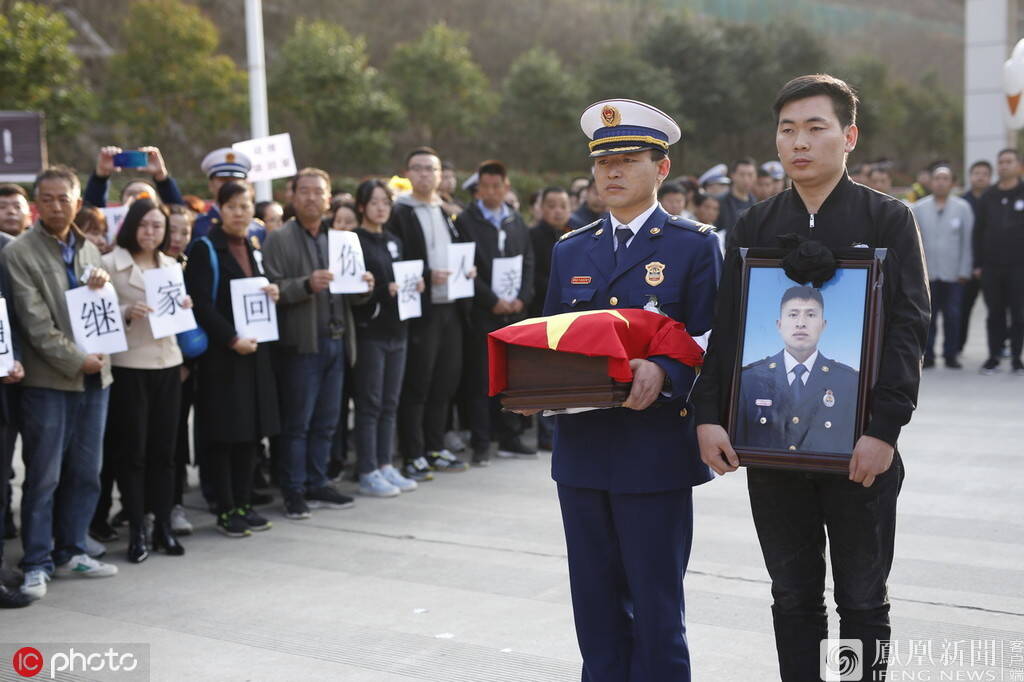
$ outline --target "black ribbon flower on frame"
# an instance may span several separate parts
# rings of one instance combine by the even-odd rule
[[[782,267],[789,278],[801,285],[811,282],[815,288],[819,288],[833,277],[838,265],[833,252],[819,241],[809,239],[795,232],[778,236],[779,245],[789,253],[782,259]]]

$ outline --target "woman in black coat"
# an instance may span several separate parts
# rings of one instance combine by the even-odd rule
[[[204,241],[192,245],[185,281],[193,302],[197,322],[209,337],[209,347],[199,359],[196,388],[198,417],[202,422],[210,453],[208,459],[217,496],[217,529],[231,537],[249,536],[251,530],[267,530],[271,524],[254,511],[250,502],[254,466],[259,442],[263,437],[278,435],[279,415],[275,381],[271,367],[269,348],[252,338],[239,338],[234,326],[229,281],[240,278],[263,276],[262,255],[245,236],[255,208],[251,190],[242,184],[231,182],[222,186],[216,199],[222,218],[212,228]],[[264,289],[275,303],[279,295],[277,285],[270,284]],[[211,256],[211,247],[216,259],[216,269]]]

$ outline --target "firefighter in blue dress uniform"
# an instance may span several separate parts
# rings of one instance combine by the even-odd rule
[[[700,460],[688,400],[696,370],[666,357],[631,360],[634,379],[629,397],[621,408],[557,415],[551,475],[557,483],[567,545],[573,607],[585,682],[674,682],[690,680],[682,579],[688,562],[692,536],[692,487],[709,481],[713,474]],[[655,195],[670,171],[669,146],[680,139],[680,129],[670,117],[650,105],[630,100],[608,100],[592,104],[582,115],[581,126],[589,139],[596,185],[610,212],[600,220],[565,235],[553,248],[550,282],[544,308],[545,315],[577,311],[646,307],[681,321],[695,339],[709,333],[722,257],[711,227],[665,213]]]

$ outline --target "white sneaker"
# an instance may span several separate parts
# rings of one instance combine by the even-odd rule
[[[361,494],[378,497],[394,497],[400,495],[400,489],[388,481],[379,469],[368,474],[364,474],[360,476],[359,490]]]
[[[190,535],[193,531],[193,527],[186,517],[185,510],[182,505],[175,505],[172,509],[170,515],[170,523],[172,532],[176,535]]]
[[[117,566],[101,562],[94,559],[85,554],[81,554],[72,557],[67,563],[60,565],[56,567],[56,573],[58,577],[67,577],[76,576],[92,578],[108,577],[116,575],[118,571]]]
[[[380,469],[383,478],[404,493],[416,490],[418,486],[414,480],[402,476],[398,470],[394,466],[389,464]]]
[[[44,569],[34,569],[26,572],[24,577],[24,581],[20,589],[21,593],[34,600],[40,599],[46,595],[47,591],[47,583],[51,579]]]

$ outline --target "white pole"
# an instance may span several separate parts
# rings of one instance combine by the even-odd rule
[[[269,127],[264,50],[262,11],[262,0],[245,0],[245,16],[251,121],[251,138],[257,138],[269,135]],[[257,201],[272,200],[272,188],[270,180],[255,182],[255,190]]]

